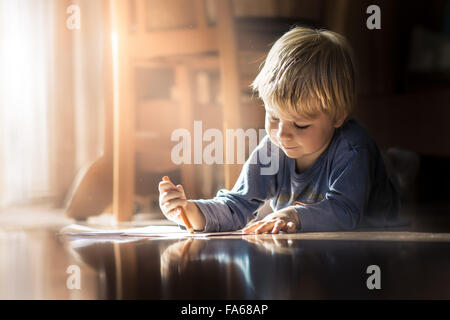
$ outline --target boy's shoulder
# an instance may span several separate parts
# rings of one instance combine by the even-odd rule
[[[376,149],[376,143],[365,128],[354,118],[351,118],[345,122],[344,125],[337,129],[336,136],[337,147],[346,149],[357,150],[365,149],[369,151]]]
[[[346,121],[344,125],[337,129],[328,153],[328,160],[332,168],[336,169],[338,171],[348,166],[351,161],[358,160],[358,168],[364,168],[377,166],[382,160],[381,152],[375,141],[364,127],[357,120],[352,118]]]

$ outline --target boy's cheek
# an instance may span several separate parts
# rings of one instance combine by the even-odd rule
[[[278,141],[276,137],[277,137],[276,130],[272,128],[271,130],[270,126],[266,125],[265,129],[267,134],[269,137],[272,143],[273,143],[279,147],[280,146]]]
[[[276,145],[276,146],[282,150],[282,148],[280,144],[276,138],[269,135],[269,137],[272,143]]]
[[[269,136],[270,138],[271,134],[271,130],[269,122],[266,120],[265,123],[265,130],[266,132]]]

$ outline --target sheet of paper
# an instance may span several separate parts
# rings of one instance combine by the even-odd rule
[[[221,236],[240,235],[244,234],[240,231],[226,232],[214,232],[210,233],[198,232],[192,234],[184,230],[180,230],[179,226],[148,226],[146,227],[136,228],[125,231],[121,236],[140,237],[171,237],[175,236],[188,237],[200,238]]]
[[[73,224],[61,229],[60,234],[75,236],[111,236],[134,237],[165,238],[172,238],[176,237],[182,238],[187,237],[198,238],[215,237],[222,236],[243,235],[242,231],[224,232],[219,232],[207,233],[199,232],[192,234],[186,231],[182,230],[177,226],[151,226],[135,228],[119,229],[110,229],[96,228],[74,224]]]
[[[114,229],[112,228],[108,229],[100,228],[96,228],[75,224],[71,224],[61,229],[59,233],[64,235],[79,236],[119,236],[123,234],[127,229]]]

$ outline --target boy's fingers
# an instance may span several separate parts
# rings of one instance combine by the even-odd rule
[[[273,228],[274,222],[272,221],[266,221],[266,222],[262,224],[262,225],[255,229],[255,233],[257,234],[270,232],[269,231]]]
[[[292,222],[288,222],[284,227],[282,231],[286,232],[287,233],[292,233],[296,232],[296,228],[294,223]]]
[[[250,225],[243,229],[243,232],[246,233],[253,233],[257,234],[258,233],[269,232],[273,227],[274,221],[270,220],[260,220]]]
[[[180,192],[183,198],[186,199],[186,197],[184,189],[182,185],[177,185],[176,187],[178,192]]]
[[[271,232],[272,234],[276,234],[279,233],[280,230],[285,227],[285,222],[283,220],[279,220],[277,221],[276,221],[274,226]]]
[[[254,233],[254,230],[262,224],[265,222],[263,221],[258,221],[244,228],[243,231],[245,233]]]
[[[159,192],[162,193],[169,191],[176,188],[171,182],[165,181],[161,181],[158,186]]]
[[[288,222],[286,226],[287,230],[285,230],[289,233],[294,233],[296,230],[295,224],[292,222]]]
[[[167,191],[169,192],[165,192],[160,195],[160,201],[163,205],[164,204],[169,201],[173,199],[180,198],[182,197],[182,194],[178,191]]]
[[[180,206],[185,207],[187,203],[187,200],[185,199],[178,198],[169,201],[164,204],[165,209],[168,211],[170,211]]]
[[[251,224],[243,228],[242,230],[244,233],[249,232],[251,231],[254,225],[254,224],[255,223]]]
[[[176,223],[181,224],[182,220],[180,216],[180,211],[177,207],[176,209],[171,210],[166,213],[166,217],[170,220]]]
[[[158,188],[159,192],[166,192],[170,187],[170,182],[164,181],[160,181],[158,185]]]

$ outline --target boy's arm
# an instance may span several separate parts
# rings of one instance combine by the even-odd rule
[[[325,194],[325,198],[317,204],[307,205],[300,205],[292,207],[297,211],[301,227],[300,231],[313,232],[319,232],[349,230],[355,229],[363,219],[363,214],[366,214],[367,205],[374,185],[378,184],[378,188],[385,191],[384,196],[380,197],[380,212],[377,212],[372,218],[374,223],[384,227],[387,215],[397,210],[398,205],[396,192],[385,173],[384,166],[379,166],[374,170],[377,165],[369,151],[365,149],[353,149],[340,155],[336,162],[329,179],[329,191]]]
[[[189,221],[192,225],[195,231],[200,231],[205,229],[206,220],[205,222],[205,217],[195,203],[189,200],[188,199],[186,211],[190,212],[189,213]]]
[[[241,229],[254,217],[253,213],[264,204],[264,201],[270,197],[276,190],[277,178],[282,168],[278,167],[282,165],[279,155],[279,149],[271,150],[273,146],[267,136],[262,140],[260,144],[253,152],[245,164],[235,185],[231,191],[227,190],[220,190],[215,198],[208,200],[191,200],[191,202],[197,206],[205,219],[204,231],[229,231]],[[261,162],[262,155],[271,159],[270,164],[264,166]],[[276,171],[264,170],[273,165],[276,161]],[[262,162],[267,164],[267,161]]]

